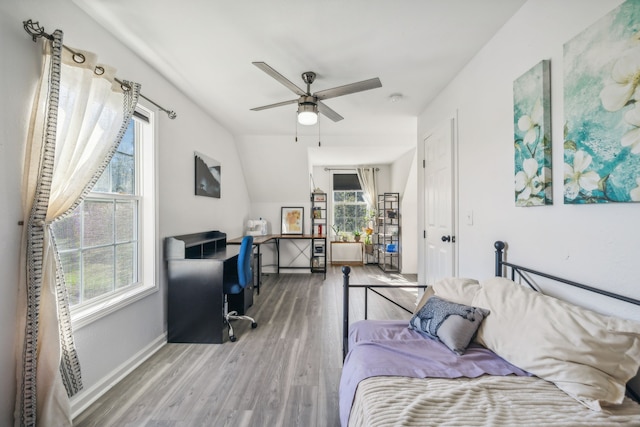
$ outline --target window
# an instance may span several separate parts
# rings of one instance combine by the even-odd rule
[[[151,111],[138,107],[117,150],[110,163],[85,200],[69,215],[52,226],[65,277],[74,324],[77,317],[92,317],[112,310],[149,290],[155,290],[155,232],[154,147]]]
[[[336,229],[342,232],[352,233],[353,231],[360,230],[367,225],[367,216],[368,206],[363,197],[363,191],[333,191],[333,224]]]
[[[340,232],[352,233],[354,231],[359,231],[367,225],[367,219],[368,206],[363,197],[364,193],[362,190],[356,174],[333,174],[333,226]]]

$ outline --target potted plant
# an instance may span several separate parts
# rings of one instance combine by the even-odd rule
[[[335,225],[331,225],[331,227],[334,233],[335,237],[334,241],[340,241],[340,232],[339,227],[338,227]]]
[[[355,242],[359,242],[361,237],[361,235],[360,231],[356,230],[353,233],[354,238]]]
[[[362,228],[365,234],[365,238],[364,242],[365,246],[365,251],[368,255],[373,253],[373,246],[372,242],[371,237],[373,233],[373,228],[369,227],[365,228]]]

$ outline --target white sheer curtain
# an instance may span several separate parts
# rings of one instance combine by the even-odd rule
[[[364,193],[363,195],[365,200],[369,206],[370,209],[375,209],[377,200],[377,189],[375,175],[375,167],[360,167],[356,169],[356,170],[359,181]]]
[[[42,75],[35,97],[26,147],[22,186],[24,225],[21,256],[18,315],[16,426],[71,426],[70,397],[82,388],[80,369],[73,342],[65,284],[50,224],[75,208],[91,189],[111,159],[129,122],[139,94],[139,85],[127,82],[123,87],[114,80],[115,69],[97,63],[96,55],[82,51],[70,52],[62,46],[62,31],[55,31],[52,41],[45,40]]]

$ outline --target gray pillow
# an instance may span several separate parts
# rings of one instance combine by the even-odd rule
[[[441,342],[458,355],[463,355],[483,319],[489,315],[489,311],[481,308],[469,306],[448,301],[434,295],[428,299],[425,305],[413,315],[409,323],[409,328],[425,333],[429,337]]]

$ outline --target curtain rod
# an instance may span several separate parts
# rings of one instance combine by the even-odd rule
[[[348,171],[352,171],[356,169],[357,169],[357,167],[349,168],[329,168],[325,167],[324,170],[327,171],[334,171],[339,170]],[[379,168],[375,168],[375,171],[379,171],[380,170]],[[369,168],[364,168],[365,170],[369,170]]]
[[[23,22],[23,27],[27,33],[31,36],[33,41],[36,42],[38,38],[43,37],[53,41],[53,36],[45,32],[43,27],[39,26],[39,22],[34,22],[30,19]],[[172,110],[168,110],[158,104],[141,93],[138,95],[167,114],[170,119],[175,119],[178,115]],[[75,51],[63,44],[63,47],[74,55],[74,60],[78,58],[82,59],[76,62],[84,63],[84,55]],[[126,84],[117,78],[114,80],[125,88],[129,88]]]

